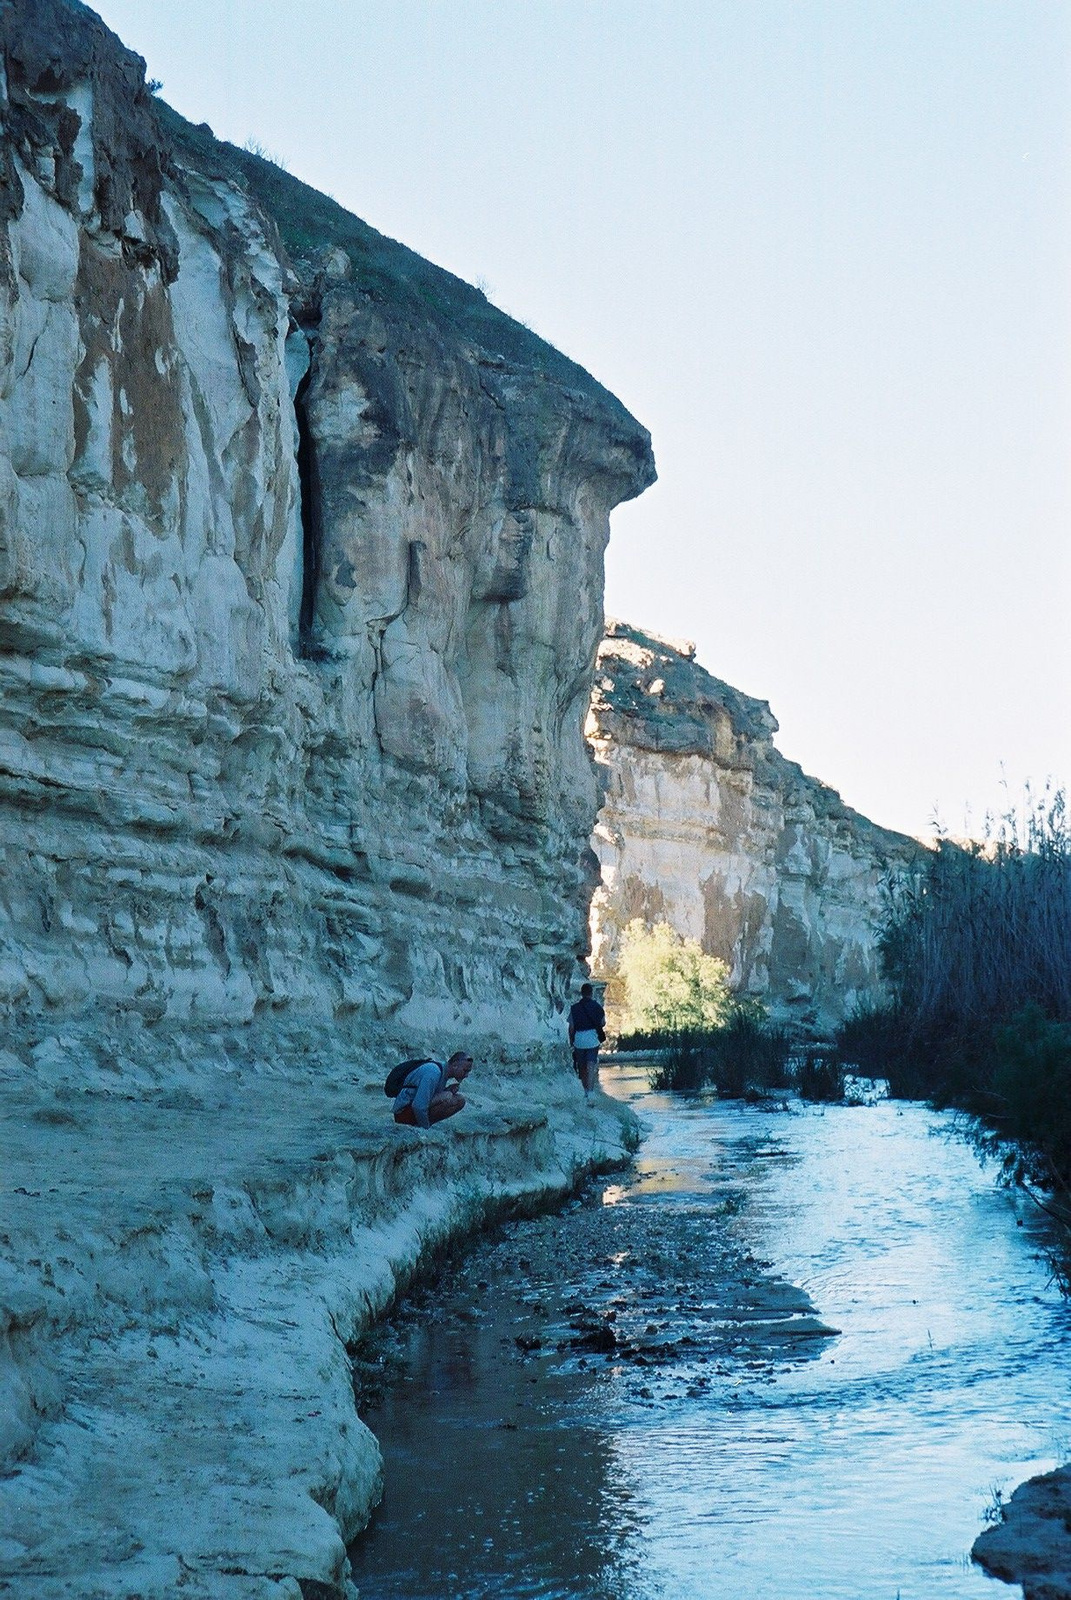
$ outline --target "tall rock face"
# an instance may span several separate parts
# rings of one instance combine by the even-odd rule
[[[357,1415],[347,1348],[432,1250],[509,1204],[561,1198],[586,1171],[623,1159],[631,1119],[585,1101],[568,1063],[561,1012],[586,941],[597,786],[583,730],[602,619],[602,563],[610,509],[653,479],[649,436],[594,380],[469,289],[266,162],[186,123],[146,91],[143,65],[78,0],[0,0],[0,1167],[5,1175],[0,1257],[0,1587],[42,1599],[138,1595],[147,1600],[290,1600],[299,1592],[352,1600],[346,1550],[381,1492],[379,1450]],[[437,1130],[396,1127],[381,1091],[386,1064],[465,1043],[479,1061],[463,1116]]]
[[[299,1015],[414,1031],[451,1027],[526,1039],[549,1038],[578,954],[584,951],[596,788],[582,730],[601,624],[602,562],[610,509],[654,479],[648,434],[592,379],[462,283],[382,236],[274,166],[190,126],[147,93],[142,64],[75,0],[0,5],[3,53],[0,227],[0,1005],[14,1016],[61,1019],[136,1012],[147,1023]]]
[[[750,698],[710,675],[694,660],[694,646],[671,643],[622,623],[611,623],[601,646],[588,732],[605,779],[605,795],[593,842],[602,870],[592,909],[593,967],[603,975],[611,974],[621,931],[630,920],[664,921],[728,963],[735,988],[766,1001],[775,1015],[823,1030],[839,1022],[858,1001],[873,1000],[880,992],[877,940],[885,875],[909,871],[922,850],[915,840],[878,827],[844,805],[835,792],[781,756],[772,743],[777,724],[767,704]]]

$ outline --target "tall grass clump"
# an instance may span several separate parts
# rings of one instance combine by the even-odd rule
[[[986,841],[962,845],[941,839],[921,875],[903,882],[895,894],[881,943],[884,974],[900,1010],[912,1018],[914,1030],[967,1033],[1007,1018],[1027,1004],[1036,1004],[1046,1016],[1071,1020],[1071,837],[1064,791],[1050,791],[1019,815],[1008,815]]]
[[[982,1142],[1003,1150],[1008,1174],[1068,1198],[1071,1184],[1071,836],[1065,792],[1050,788],[992,826],[983,841],[961,844],[942,838],[915,876],[892,886],[881,941],[882,967],[890,999],[886,1005],[856,1013],[842,1028],[837,1044],[843,1058],[867,1073],[888,1078],[892,1094],[958,1107],[972,1114]]]
[[[789,1085],[793,1043],[788,1032],[769,1022],[761,1007],[747,1001],[736,1003],[722,1024],[716,1028],[666,1033],[659,1038],[663,1057],[648,1071],[652,1088],[690,1090],[712,1087],[724,1098],[752,1098]]]
[[[793,1060],[792,1082],[802,1100],[819,1103],[844,1102],[846,1095],[846,1067],[838,1051],[825,1048],[811,1048],[800,1051]]]

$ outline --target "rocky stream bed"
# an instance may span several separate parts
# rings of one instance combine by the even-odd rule
[[[362,1600],[490,1600],[491,1595],[566,1600],[816,1600],[924,1600],[1010,1594],[971,1560],[971,1546],[1016,1483],[1059,1460],[1071,1421],[1066,1381],[1071,1318],[1047,1271],[1041,1233],[940,1118],[918,1106],[794,1107],[776,1113],[647,1093],[637,1074],[610,1079],[644,1117],[648,1136],[632,1176],[597,1184],[560,1214],[515,1222],[444,1261],[437,1279],[412,1293],[362,1352],[360,1409],[384,1447],[386,1497],[369,1530],[349,1552]],[[1038,1572],[1025,1594],[1053,1600],[1069,1591]]]

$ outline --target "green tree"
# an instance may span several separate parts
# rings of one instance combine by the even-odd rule
[[[678,1031],[718,1028],[728,1020],[733,1007],[727,964],[703,952],[697,941],[680,937],[668,923],[660,922],[649,928],[641,919],[633,919],[624,930],[617,972],[623,983],[628,1028],[638,1031]]]

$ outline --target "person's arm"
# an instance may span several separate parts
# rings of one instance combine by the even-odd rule
[[[575,1008],[571,1006],[568,1016],[568,1038],[570,1047],[574,1047],[575,1033],[575,1021],[574,1012]]]
[[[430,1128],[429,1109],[431,1100],[442,1079],[441,1069],[435,1062],[428,1062],[417,1070],[417,1087],[412,1103],[412,1108],[417,1124],[424,1128]]]

